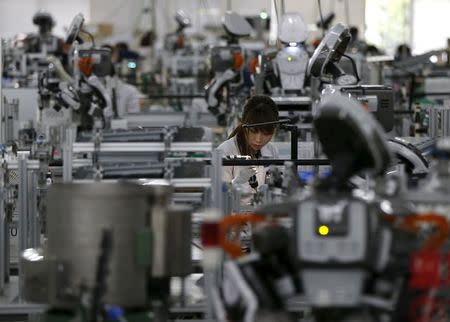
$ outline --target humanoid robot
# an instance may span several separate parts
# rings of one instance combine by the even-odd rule
[[[239,38],[249,36],[252,30],[250,24],[241,16],[233,12],[227,12],[225,15],[223,25],[228,37],[228,42],[227,46],[217,46],[212,48],[210,54],[211,71],[214,72],[214,77],[206,87],[206,99],[209,111],[216,116],[218,120],[218,124],[223,126],[230,125],[231,120],[235,119],[235,115],[241,111],[235,109],[243,105],[238,102],[230,102],[231,99],[240,99],[243,80],[244,56],[242,48],[238,44]]]
[[[280,51],[267,50],[260,58],[260,64],[259,71],[255,76],[255,89],[257,93],[268,93],[272,95],[284,95],[305,94],[306,73],[309,57],[305,45],[308,36],[307,27],[301,14],[285,14],[282,20],[278,37],[283,47]]]
[[[175,52],[180,49],[185,49],[188,45],[187,40],[184,31],[185,29],[191,26],[191,20],[183,10],[177,10],[175,15],[175,19],[177,23],[177,28],[175,32],[169,34],[165,37],[164,46],[166,50],[174,53]]]
[[[38,27],[38,34],[29,34],[25,40],[25,49],[26,53],[42,53],[43,55],[52,54],[58,56],[63,54],[63,40],[53,35],[52,34],[52,30],[55,24],[54,20],[50,13],[41,10],[36,13],[33,17],[33,24]]]
[[[39,95],[39,107],[40,111],[50,108],[58,111],[64,108],[69,109],[79,115],[79,121],[80,129],[85,130],[90,130],[94,125],[94,121],[96,118],[103,121],[103,125],[107,124],[106,119],[112,117],[113,113],[111,99],[99,77],[109,75],[110,61],[110,52],[105,49],[83,49],[77,48],[73,53],[73,76],[66,73],[62,67],[57,64],[53,64],[54,68],[49,68],[39,75],[38,91]],[[68,33],[66,43],[72,45],[76,40],[84,22],[84,17],[79,13],[73,20]],[[95,55],[96,59],[91,58]]]

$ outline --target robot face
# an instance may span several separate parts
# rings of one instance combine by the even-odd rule
[[[308,36],[307,27],[302,16],[299,14],[285,14],[283,17],[279,33],[279,38],[281,42],[288,44],[295,44],[304,42]]]

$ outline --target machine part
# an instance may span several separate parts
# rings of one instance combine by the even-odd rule
[[[153,249],[151,271],[152,278],[162,278],[170,276],[169,267],[169,258],[167,255],[169,250],[172,246],[171,241],[172,236],[168,234],[169,226],[176,223],[170,222],[168,210],[167,208],[170,202],[172,196],[173,190],[172,186],[166,180],[145,180],[144,179],[136,181],[143,189],[146,195],[148,211],[147,218],[146,220],[152,229],[152,237]]]
[[[36,174],[31,169],[31,165],[28,159],[21,156],[18,161],[18,179],[19,177],[17,207],[19,216],[18,235],[19,237],[17,257],[19,260],[22,252],[26,249],[40,246],[39,245],[40,233],[39,221],[37,209],[37,185]],[[23,277],[19,275],[19,290],[22,290],[24,286],[24,282]]]
[[[179,28],[183,29],[190,26],[191,24],[191,20],[186,13],[182,10],[177,10],[175,16],[175,20],[176,20],[180,27]]]
[[[3,86],[0,82],[0,120],[3,120],[5,116],[4,112],[3,99]],[[4,51],[3,50],[3,42],[1,38],[0,41],[0,67],[3,73],[4,68],[3,55]],[[6,132],[3,126],[0,130],[0,143],[2,144],[6,143]]]
[[[87,70],[98,77],[103,77],[110,76],[112,72],[113,67],[111,63],[111,50],[104,48],[93,48],[89,49],[79,49],[79,55],[81,63],[85,65],[85,72],[87,68]],[[86,75],[89,76],[89,74]]]
[[[191,216],[192,209],[189,206],[173,205],[168,208],[168,223],[170,223],[167,228],[167,241],[170,245],[167,250],[166,255],[168,259],[168,270],[171,276],[186,276],[192,273],[191,244],[192,227]]]
[[[421,174],[425,174],[429,172],[429,163],[424,157],[420,150],[419,150],[412,145],[405,141],[400,138],[389,139],[389,146],[394,155],[398,158],[400,162],[404,163],[406,167],[406,172],[413,175]]]
[[[354,100],[337,93],[324,96],[318,106],[314,121],[314,125],[319,139],[322,145],[324,153],[328,156],[332,164],[333,174],[345,180],[361,171],[368,171],[374,174],[381,174],[390,166],[392,158],[383,130],[370,114],[364,111],[363,107]]]
[[[211,132],[209,134],[207,129],[202,127],[177,127],[172,140],[174,142],[191,142],[210,141],[210,139],[206,136],[210,136]]]
[[[271,96],[272,100],[274,101],[278,108],[280,112],[283,111],[291,112],[294,111],[311,111],[312,107],[312,101],[310,97],[304,96]]]
[[[80,103],[79,98],[77,94],[69,84],[65,82],[60,82],[59,85],[60,92],[56,95],[57,100],[66,108],[70,108],[74,110],[78,110],[80,107]]]
[[[208,106],[211,108],[216,108],[219,106],[220,102],[219,97],[218,99],[219,92],[226,84],[235,78],[238,74],[237,72],[231,69],[228,69],[221,75],[217,78],[210,84],[208,86],[206,89],[206,94]]]
[[[111,117],[113,116],[112,105],[111,99],[105,87],[96,75],[92,75],[87,79],[87,83],[91,87],[93,91],[100,101],[99,103],[99,107],[103,110],[103,115],[106,117]]]
[[[30,302],[37,303],[47,303],[48,299],[48,289],[49,285],[48,280],[48,274],[49,270],[48,263],[44,257],[43,249],[28,248],[22,252],[20,259],[21,274],[23,281],[22,288],[20,292],[24,299]]]
[[[222,164],[223,153],[221,150],[215,149],[212,153],[211,159],[211,163],[213,171],[211,171],[211,185],[210,202],[209,206],[217,209],[221,209],[223,215],[224,198],[223,193],[223,182],[222,175],[223,177]]]
[[[227,281],[236,287],[241,299],[245,305],[246,309],[243,321],[246,322],[254,322],[258,308],[258,302],[257,298],[249,284],[246,282],[246,278],[243,275],[236,263],[229,261],[224,264],[224,273],[226,277]]]
[[[82,285],[89,288],[93,288],[95,283],[95,271],[98,248],[94,245],[99,245],[102,229],[109,229],[114,233],[115,241],[111,257],[110,274],[107,281],[108,287],[105,297],[105,302],[128,308],[144,307],[147,302],[146,280],[147,276],[146,269],[136,263],[135,253],[136,235],[147,224],[146,215],[147,206],[146,195],[140,186],[129,183],[81,183],[61,184],[57,183],[51,186],[48,192],[48,256],[50,261],[55,261],[55,270],[61,274],[50,275],[49,305],[54,308],[75,308],[76,303],[75,299]]]
[[[294,214],[294,230],[293,234],[296,238],[297,255],[300,269],[301,287],[306,296],[309,303],[314,307],[358,307],[365,291],[363,286],[366,280],[371,274],[383,271],[388,263],[385,255],[390,253],[392,237],[382,225],[377,206],[348,196],[323,193],[300,202]]]
[[[297,45],[298,43],[302,43],[306,41],[308,36],[308,30],[305,22],[302,15],[297,13],[292,13],[290,14],[285,14],[282,19],[278,37],[280,41],[293,47]]]
[[[210,54],[210,59],[211,69],[216,73],[221,73],[225,72],[230,69],[233,70],[239,70],[243,63],[243,56],[242,47],[235,45],[228,46],[216,46],[211,49]]]
[[[65,70],[62,64],[60,59],[50,54],[47,58],[47,63],[52,64],[59,78],[64,82],[72,83],[75,81],[74,80],[71,75],[68,74]]]
[[[227,33],[232,37],[236,38],[249,36],[252,31],[251,25],[240,15],[236,13],[228,11],[224,17],[223,25]]]
[[[345,25],[339,23],[332,27],[316,49],[308,64],[307,74],[316,77],[323,77],[334,71],[329,69],[329,63],[337,63],[345,52],[348,45],[351,39],[351,36],[349,30]],[[343,73],[339,73],[335,76],[339,76]]]
[[[84,23],[84,16],[80,13],[73,18],[73,19],[70,26],[69,26],[67,34],[66,43],[70,45],[73,44],[76,39],[77,39],[80,32]]]
[[[307,52],[302,47],[292,46],[288,46],[279,51],[277,55],[275,60],[277,68],[275,70],[277,75],[279,75],[282,89],[283,89],[284,93],[289,94],[290,91],[298,91],[304,88],[304,84],[309,57]]]
[[[3,116],[2,121],[5,133],[5,137],[3,143],[11,144],[16,138],[14,132],[15,128],[15,124],[19,117],[19,99],[12,99],[10,103],[6,97],[2,97],[3,104],[2,105],[3,110],[2,111]]]
[[[340,91],[345,94],[348,94],[357,100],[370,112],[374,115],[377,120],[382,126],[387,133],[392,130],[394,126],[394,93],[391,87],[375,85],[359,85],[357,86],[348,86],[340,87]]]
[[[446,137],[450,136],[450,107],[440,106],[432,106],[427,109],[429,114],[428,135],[433,138],[440,137]]]
[[[99,256],[98,257],[96,271],[96,279],[94,288],[92,294],[90,311],[90,321],[98,322],[98,317],[103,313],[105,309],[104,296],[108,289],[107,281],[109,274],[109,270],[111,255],[113,247],[113,236],[110,230],[103,229],[101,239]]]

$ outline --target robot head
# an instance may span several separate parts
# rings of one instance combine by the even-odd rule
[[[175,19],[179,25],[179,29],[181,29],[181,30],[187,27],[191,26],[191,20],[183,10],[177,10],[175,15]]]
[[[368,171],[373,174],[381,174],[390,166],[392,158],[391,151],[389,148],[384,131],[371,114],[365,110],[363,106],[354,99],[339,93],[332,93],[323,97],[317,108],[317,112],[314,118],[314,126],[324,152],[330,159],[334,173],[340,173],[340,178],[345,180],[358,173],[363,170]]]
[[[300,14],[295,13],[291,14],[285,14],[283,17],[280,28],[278,37],[281,42],[285,44],[295,44],[294,46],[305,41],[307,39],[308,35],[306,23],[305,23],[303,18]]]
[[[45,34],[50,32],[54,26],[55,22],[51,14],[45,11],[41,10],[34,14],[33,19],[33,24],[38,26],[40,35],[41,34]]]
[[[249,36],[252,31],[252,27],[245,18],[238,14],[234,12],[228,11],[225,15],[223,21],[223,25],[226,31],[230,36],[238,38],[243,37]]]

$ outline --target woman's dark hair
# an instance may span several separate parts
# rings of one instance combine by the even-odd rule
[[[242,155],[248,155],[253,156],[254,153],[247,143],[245,133],[246,129],[241,125],[277,121],[278,119],[278,109],[275,103],[269,96],[261,95],[256,95],[248,99],[244,107],[241,122],[230,135],[229,138],[236,136],[236,140],[239,151]],[[274,133],[276,125],[264,125],[259,127],[255,127],[254,129],[268,135]]]

